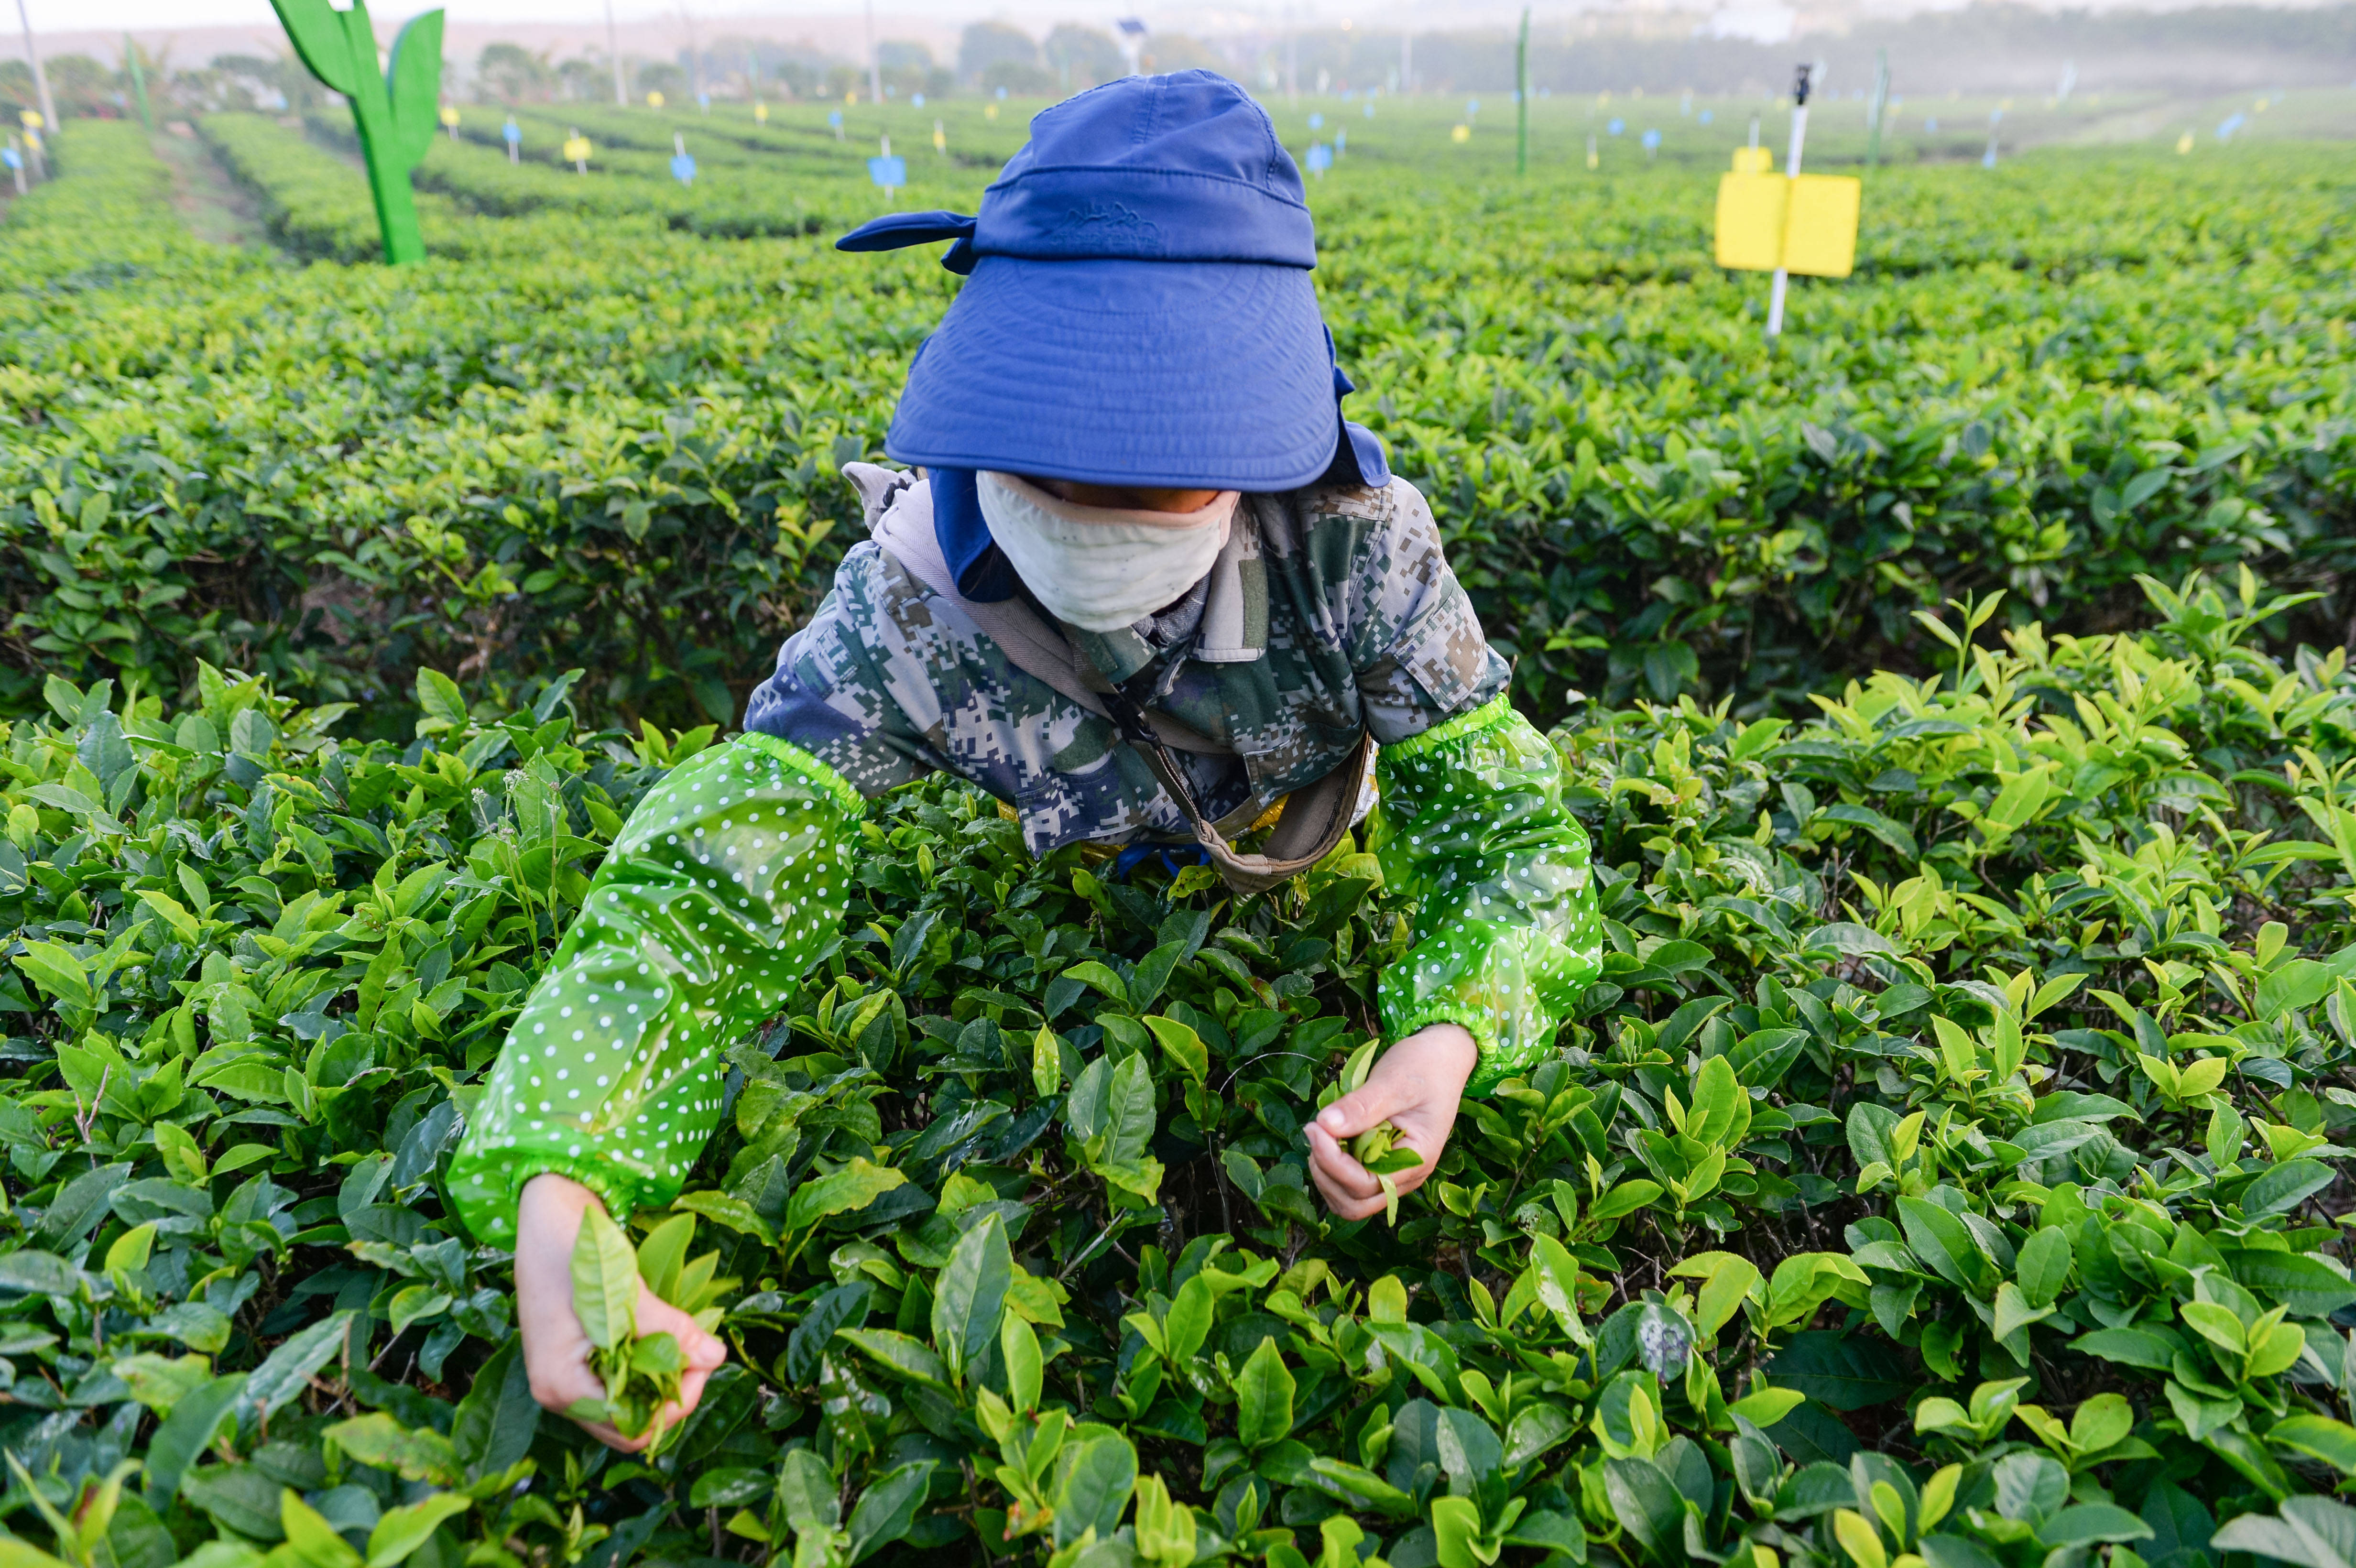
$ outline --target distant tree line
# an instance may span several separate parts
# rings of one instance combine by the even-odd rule
[[[1072,23],[1057,25],[1040,41],[1010,24],[992,21],[971,24],[963,30],[957,69],[963,84],[990,92],[1001,89],[1022,95],[1063,95],[1127,75],[1130,65],[1117,39],[1097,29]],[[1232,71],[1232,61],[1216,48],[1183,35],[1148,35],[1139,39],[1138,69],[1147,73],[1196,68]]]
[[[1533,29],[1530,61],[1533,88],[1560,93],[1628,91],[1762,93],[1782,90],[1797,62],[1826,63],[1834,90],[1845,92],[1869,84],[1877,51],[1887,49],[1896,87],[1903,92],[2051,92],[2066,65],[2075,65],[2077,91],[2196,91],[2348,83],[2356,78],[2356,4],[2299,9],[2218,5],[2165,12],[2043,10],[2024,5],[1978,3],[1961,9],[1864,20],[1845,33],[1812,33],[1773,44],[1696,31],[1681,37],[1646,36],[1592,14]],[[1505,91],[1513,86],[1515,39],[1504,30],[1417,33],[1405,52],[1399,31],[1330,28],[1257,40],[1240,74],[1262,90],[1285,86],[1288,75],[1305,91],[1323,80],[1333,90],[1397,89],[1404,59],[1418,91]]]
[[[2301,9],[2217,5],[2166,12],[2060,10],[1984,1],[1961,9],[1863,22],[1848,33],[1804,35],[1778,44],[1707,35],[1648,36],[1594,14],[1541,27],[1532,34],[1531,81],[1540,91],[1776,92],[1799,61],[1827,65],[1831,91],[1847,94],[1869,82],[1877,51],[1888,50],[1895,88],[1903,94],[2051,92],[2064,66],[2074,68],[2077,91],[2193,91],[2343,84],[2356,79],[2356,3]],[[1138,40],[1137,68],[1149,72],[1200,66],[1226,72],[1259,89],[1505,92],[1514,83],[1514,38],[1503,30],[1418,32],[1408,48],[1398,31],[1335,27],[1232,40],[1223,48],[1181,35],[1150,34]],[[1003,91],[1023,96],[1061,96],[1127,74],[1131,63],[1115,37],[1088,26],[1063,23],[1040,38],[1001,21],[966,27],[953,65],[937,61],[923,42],[887,39],[876,51],[884,91],[896,97]],[[653,91],[682,102],[700,91],[728,98],[835,96],[870,91],[865,64],[767,39],[726,36],[669,59],[626,59],[626,80],[634,101]],[[142,69],[156,109],[183,114],[232,109],[295,113],[327,96],[293,58],[225,54],[185,69],[142,48]],[[611,62],[595,53],[559,59],[512,42],[487,44],[455,87],[486,103],[605,100],[614,90]],[[44,58],[52,92],[61,115],[111,117],[136,112],[126,61],[69,52]],[[0,115],[38,104],[28,66],[0,59]]]

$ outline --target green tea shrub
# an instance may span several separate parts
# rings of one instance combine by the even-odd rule
[[[873,805],[845,934],[770,1025],[730,1051],[729,1113],[672,1212],[633,1217],[636,1269],[691,1311],[709,1299],[732,1359],[652,1457],[619,1457],[533,1405],[515,1349],[505,1254],[455,1232],[437,1185],[487,1063],[632,803],[712,736],[584,727],[567,677],[489,709],[425,671],[412,740],[342,741],[349,713],[299,708],[258,680],[201,667],[193,705],[48,681],[42,712],[0,731],[0,927],[8,933],[0,1125],[0,1442],[14,1464],[0,1509],[20,1556],[149,1565],[894,1561],[944,1549],[964,1560],[1084,1564],[1785,1563],[1809,1568],[2223,1563],[2232,1552],[2316,1564],[2351,1520],[2330,1492],[2356,1469],[2338,1138],[2355,1120],[2356,685],[2340,651],[2276,660],[2250,638],[2297,607],[2247,579],[2147,587],[2149,631],[2082,638],[1950,613],[1951,662],[1925,678],[1875,673],[1796,722],[1681,702],[1592,712],[1558,731],[1603,879],[1607,968],[1547,1061],[1463,1111],[1437,1174],[1386,1222],[1333,1223],[1310,1195],[1298,1128],[1370,1031],[1372,981],[1404,933],[1373,860],[1347,843],[1300,884],[1238,905],[1201,869],[1122,879],[1078,847],[1033,861],[991,802],[937,778]]]
[[[2133,621],[2136,577],[2251,564],[2331,596],[2293,620],[2312,639],[2343,627],[2351,446],[2345,165],[2313,147],[2251,145],[2221,161],[2094,150],[2049,151],[1996,170],[1921,165],[1876,174],[1857,279],[1802,290],[1780,349],[1760,338],[1762,283],[1708,265],[1709,181],[1686,169],[1591,176],[1549,165],[1520,186],[1455,173],[1400,112],[1372,123],[1312,195],[1324,243],[1318,277],[1364,418],[1432,501],[1490,629],[1515,656],[1523,703],[1551,720],[1582,689],[1607,702],[1736,695],[1745,712],[1805,712],[1805,693],[1876,667],[1930,668],[1942,655],[1912,617],[1959,594],[2007,591],[2002,616],[2087,634]],[[800,229],[872,216],[865,135],[837,143],[817,105],[779,105],[773,124],[583,108],[583,127],[607,147],[589,178],[442,138],[428,159],[422,219],[432,259],[399,280],[331,262],[289,269],[180,235],[158,163],[121,124],[75,123],[59,139],[65,177],[21,209],[32,219],[104,168],[110,217],[81,227],[71,293],[28,288],[0,303],[0,709],[37,710],[46,673],[188,699],[198,659],[257,672],[307,702],[362,699],[387,734],[406,732],[412,672],[429,664],[497,705],[575,665],[597,673],[578,696],[599,722],[731,720],[857,530],[841,463],[875,454],[908,359],[956,286],[926,256],[842,258]],[[203,133],[262,199],[285,246],[307,256],[367,256],[374,224],[359,173],[294,127],[233,114],[208,118]],[[909,203],[971,208],[989,170],[917,150]],[[0,259],[26,277],[67,261],[54,224],[0,228]],[[687,133],[704,173],[684,188],[664,172],[671,134]],[[956,133],[995,153],[1022,133],[1014,116]],[[562,130],[526,109],[535,160]]]
[[[170,197],[170,176],[162,162],[145,155],[126,126],[119,123],[90,123],[51,141],[52,178],[11,203],[7,223],[12,293],[38,295],[74,293],[122,282],[177,250],[187,235],[177,225],[159,226],[154,221]],[[105,236],[103,244],[92,245],[92,235]]]
[[[285,133],[272,119],[250,112],[203,115],[197,123],[204,140],[236,178],[262,199],[264,223],[275,238],[295,254],[353,262],[380,258],[382,241],[369,240],[376,219],[365,176],[348,163]],[[431,225],[442,245],[448,246],[455,212],[430,200],[418,203],[421,224]]]
[[[669,174],[669,152],[602,154],[595,175],[583,176],[557,156],[569,125],[526,115],[542,144],[533,159],[511,164],[496,126],[479,123],[467,139],[436,138],[415,176],[425,187],[444,193],[476,212],[501,218],[552,211],[634,225],[655,215],[669,227],[716,237],[814,234],[836,226],[836,219],[809,209],[807,195],[779,203],[775,167],[752,179],[723,158],[701,157],[695,182],[683,186]],[[339,149],[357,145],[357,135],[343,112],[321,110],[305,116],[312,138]],[[848,171],[837,165],[819,185],[838,198],[829,207],[850,212]]]
[[[0,708],[36,702],[46,672],[120,673],[123,686],[178,693],[198,658],[255,670],[313,698],[407,703],[415,665],[430,662],[474,683],[594,659],[596,709],[732,713],[832,558],[827,538],[851,500],[830,475],[879,394],[873,374],[854,364],[823,385],[802,379],[791,337],[744,325],[753,304],[794,298],[815,339],[913,336],[914,301],[830,298],[800,269],[748,276],[730,251],[642,223],[631,294],[552,258],[595,238],[566,219],[477,224],[477,264],[522,280],[512,308],[487,310],[476,284],[442,274],[421,316],[418,270],[294,269],[196,241],[162,213],[166,235],[101,326],[90,290],[15,293],[0,304],[23,357],[0,370],[14,441],[1,444],[0,603],[12,633],[0,664]],[[686,392],[687,365],[730,358],[742,380]],[[337,161],[285,129],[246,117],[298,160]],[[126,395],[91,420],[93,373]],[[354,244],[375,244],[364,199],[349,212]],[[330,306],[320,293],[330,274],[345,285]],[[231,333],[221,302],[242,295]],[[428,245],[442,241],[428,201]]]

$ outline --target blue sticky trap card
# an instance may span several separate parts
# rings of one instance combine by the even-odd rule
[[[1307,166],[1312,173],[1321,175],[1333,165],[1333,148],[1322,143],[1313,144],[1308,149],[1306,159]]]
[[[696,173],[696,162],[691,155],[680,152],[669,161],[669,169],[675,178],[684,185],[691,184]]]
[[[1609,134],[1616,137],[1623,133],[1625,128],[1625,123],[1623,120],[1616,117],[1607,123],[1606,130]]]
[[[906,184],[906,168],[905,157],[899,155],[869,157],[867,163],[872,183],[886,189],[905,187]]]
[[[1322,129],[1324,123],[1324,116],[1320,112],[1311,114],[1308,120],[1309,128],[1314,131]]]
[[[521,131],[517,123],[510,118],[505,122],[502,130],[503,139],[510,145],[519,144],[521,138]]]
[[[828,123],[830,128],[840,129],[843,122],[843,115],[840,109],[829,112]]]
[[[1655,129],[1648,129],[1643,134],[1641,139],[1643,146],[1648,151],[1657,150],[1662,141],[1661,133]]]
[[[0,148],[0,163],[12,170],[20,170],[24,165],[23,157],[14,147]]]

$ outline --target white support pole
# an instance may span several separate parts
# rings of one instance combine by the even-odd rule
[[[27,56],[36,86],[43,124],[44,136],[55,134],[59,123],[43,64],[37,48],[25,0],[16,0]]]
[[[1786,175],[1795,180],[1801,172],[1807,112],[1807,100],[1810,83],[1809,68],[1799,68],[1794,85],[1794,100],[1787,156]],[[1779,265],[1772,274],[1770,305],[1766,334],[1771,340],[1781,335],[1788,286],[1788,272]]]
[[[871,100],[879,106],[883,103],[883,89],[880,74],[880,57],[876,41],[873,0],[868,0],[865,11],[865,27],[871,92]]]
[[[626,107],[628,102],[622,59],[618,46],[612,0],[606,0],[605,14],[610,59],[617,106]]]

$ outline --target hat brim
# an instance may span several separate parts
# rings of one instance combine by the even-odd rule
[[[1107,485],[1276,492],[1307,485],[1333,463],[1340,429],[1330,352],[1309,272],[1293,266],[1113,260],[1038,261],[993,255],[980,259],[938,328],[920,349],[885,442],[891,458],[928,467],[981,469]]]

